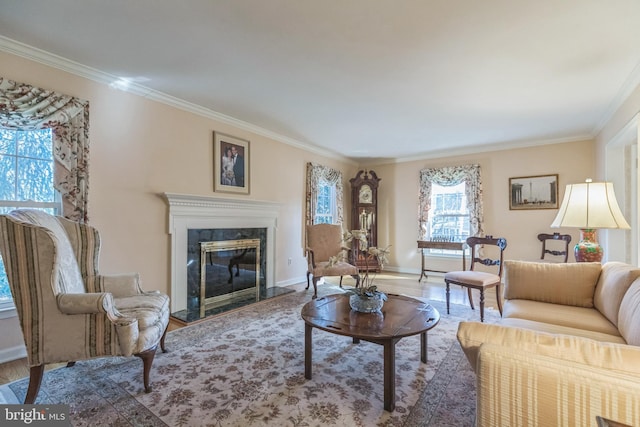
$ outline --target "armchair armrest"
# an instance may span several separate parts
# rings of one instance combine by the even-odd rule
[[[61,312],[71,315],[78,314],[86,314],[105,313],[114,318],[121,316],[115,309],[112,295],[108,293],[85,293],[77,294],[65,293],[57,295],[56,299],[59,308]]]
[[[97,276],[100,284],[100,288],[103,292],[107,292],[112,294],[114,298],[120,298],[138,295],[144,293],[140,287],[140,279],[138,273],[122,273],[124,274],[102,275]]]
[[[312,248],[306,247],[305,250],[307,254],[308,264],[312,266],[314,269],[316,266],[314,256],[314,252]]]

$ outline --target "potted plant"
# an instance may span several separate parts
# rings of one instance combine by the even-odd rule
[[[383,292],[378,290],[374,282],[376,276],[375,272],[370,275],[370,269],[366,268],[363,275],[360,276],[360,281],[359,285],[346,291],[350,296],[350,305],[353,310],[366,313],[379,312],[387,299],[387,295]],[[360,252],[365,255],[365,259],[368,268],[369,263],[377,263],[381,270],[387,261],[389,253],[389,246],[383,249],[367,246],[366,231],[362,230],[351,230],[353,231],[344,233],[343,239],[346,244],[358,243]]]

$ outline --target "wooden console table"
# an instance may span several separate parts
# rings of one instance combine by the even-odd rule
[[[462,252],[462,271],[466,270],[466,250],[467,246],[465,242],[455,242],[433,241],[429,241],[417,240],[418,247],[421,251],[421,274],[419,279],[419,283],[423,277],[427,278],[427,272],[431,272],[446,273],[447,271],[429,269],[425,267],[425,257],[426,259],[425,249],[435,249],[454,250],[458,250]]]

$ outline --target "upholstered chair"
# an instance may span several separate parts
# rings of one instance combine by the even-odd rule
[[[307,279],[307,285],[306,289],[309,289],[310,283],[310,276],[313,276],[312,282],[314,289],[313,299],[317,298],[317,284],[320,278],[327,276],[341,276],[350,275],[356,279],[356,287],[359,283],[359,272],[356,266],[342,260],[339,260],[334,263],[330,262],[330,257],[339,257],[342,252],[349,249],[342,246],[342,229],[340,225],[328,224],[306,225],[306,240],[307,244],[306,251],[308,264]]]
[[[137,356],[143,360],[143,383],[146,392],[150,392],[149,375],[158,343],[165,352],[164,341],[169,318],[169,297],[159,292],[143,292],[138,274],[101,275],[98,271],[100,236],[97,230],[87,225],[74,222],[36,210],[20,208],[0,217],[0,250],[22,329],[30,372],[30,381],[25,400],[26,404],[34,403],[38,393],[46,364],[66,362],[70,368],[76,361],[106,356]]]

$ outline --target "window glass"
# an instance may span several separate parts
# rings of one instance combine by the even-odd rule
[[[26,207],[42,209],[52,214],[61,214],[59,194],[54,190],[52,136],[50,129],[24,131],[4,129],[0,129],[0,214],[7,213],[17,208]],[[0,309],[13,306],[12,299],[4,267],[0,259]]]
[[[316,204],[316,209],[314,221],[315,224],[324,223],[332,224],[336,215],[336,189],[335,185],[330,184],[325,181],[320,181],[318,188],[318,196]]]
[[[431,208],[429,218],[429,228],[428,239],[433,241],[464,242],[470,233],[470,228],[469,213],[465,191],[465,183],[462,182],[452,186],[444,186],[432,183],[431,200]],[[453,251],[434,249],[430,249],[431,253],[449,253],[453,254],[460,251]]]

